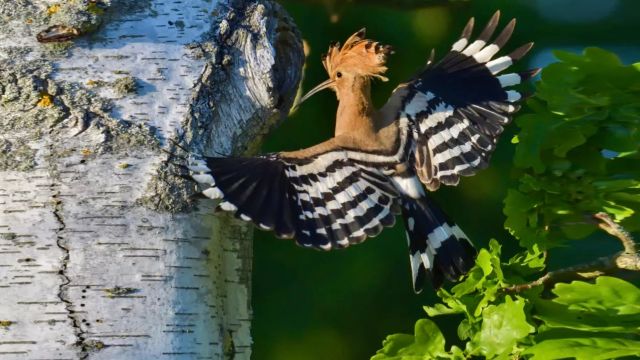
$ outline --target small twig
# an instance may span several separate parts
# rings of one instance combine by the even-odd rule
[[[554,284],[558,282],[566,281],[574,279],[589,279],[612,273],[621,270],[640,271],[640,257],[636,249],[636,245],[629,233],[618,224],[614,222],[608,214],[602,212],[594,215],[594,218],[600,220],[598,226],[611,235],[619,239],[623,246],[624,250],[610,257],[603,257],[589,263],[549,272],[538,279],[529,283],[514,285],[503,289],[509,293],[518,293],[538,286]]]
[[[611,235],[619,239],[623,245],[625,253],[636,254],[636,245],[633,239],[629,233],[618,224],[613,221],[609,215],[603,212],[601,212],[594,215],[595,218],[602,221],[597,225],[602,229]]]

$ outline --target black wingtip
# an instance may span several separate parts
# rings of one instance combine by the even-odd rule
[[[471,17],[465,26],[461,34],[460,38],[462,38],[469,39],[473,30],[475,21],[474,17]]]
[[[516,23],[516,19],[512,19],[505,27],[495,40],[492,43],[499,47],[497,48],[501,48],[507,43],[511,36],[515,28]]]
[[[435,57],[435,50],[436,49],[432,48],[426,65],[428,67],[433,64]]]
[[[498,9],[493,15],[481,33],[478,37],[477,40],[488,41],[490,37],[491,37],[497,26],[499,22],[500,16],[500,12]]]
[[[420,264],[417,271],[415,279],[413,279],[413,290],[415,294],[419,294],[423,291],[424,287],[425,279],[427,274],[427,270],[425,268],[423,264]]]
[[[366,34],[366,27],[364,27],[362,28],[356,32],[355,36],[362,40],[363,39],[365,38]]]
[[[530,50],[533,46],[534,44],[532,41],[521,46],[508,55],[512,60],[513,61],[514,61],[518,60],[526,55]]]
[[[532,78],[539,74],[541,70],[541,68],[535,68],[525,71],[519,72],[518,75],[520,76],[521,80],[521,82],[523,82]]]

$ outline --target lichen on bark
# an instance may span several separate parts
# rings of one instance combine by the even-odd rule
[[[0,139],[0,171],[14,170],[19,171],[27,171],[31,169],[35,166],[35,150],[26,145],[20,138],[12,141],[5,139]]]
[[[0,169],[25,171],[33,168],[37,142],[46,134],[54,138],[63,139],[69,137],[89,137],[93,139],[92,153],[97,155],[107,152],[135,151],[140,148],[158,149],[159,141],[148,126],[115,119],[110,115],[113,105],[110,100],[101,97],[85,87],[75,83],[53,80],[51,63],[45,60],[24,61],[24,58],[11,56],[12,49],[8,49],[9,59],[0,60],[0,114],[0,145],[9,151],[0,153]]]

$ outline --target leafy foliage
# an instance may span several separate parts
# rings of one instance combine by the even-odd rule
[[[475,265],[460,283],[447,290],[437,290],[441,302],[424,308],[429,317],[457,314],[464,316],[458,325],[457,336],[465,343],[464,350],[454,345],[447,350],[443,334],[432,320],[422,319],[416,323],[415,335],[399,334],[388,336],[373,360],[456,359],[479,357],[490,359],[508,359],[516,357],[535,359],[607,359],[640,355],[640,289],[627,281],[613,277],[600,276],[594,283],[577,281],[567,284],[559,283],[548,293],[541,287],[534,287],[514,295],[504,289],[542,275],[545,268],[546,253],[557,246],[566,245],[566,239],[583,239],[597,229],[590,216],[598,212],[606,212],[629,230],[640,229],[640,215],[636,210],[640,201],[640,94],[640,63],[625,67],[614,54],[591,47],[581,55],[558,51],[554,53],[560,61],[544,69],[534,97],[527,102],[531,111],[515,120],[522,131],[512,140],[516,145],[515,166],[519,181],[508,193],[505,202],[506,227],[524,249],[509,259],[502,257],[500,244],[495,240],[490,241],[488,248],[480,249]]]
[[[561,245],[561,239],[583,239],[597,228],[586,220],[592,214],[603,211],[611,214],[629,230],[640,230],[640,215],[633,210],[640,202],[640,152],[640,63],[630,66],[623,66],[614,54],[595,48],[587,48],[582,56],[557,50],[554,55],[561,61],[544,68],[541,81],[537,85],[536,96],[528,102],[531,112],[515,120],[522,132],[513,140],[517,143],[514,165],[520,171],[518,187],[510,190],[505,201],[506,228],[527,248],[537,245],[545,249]]]

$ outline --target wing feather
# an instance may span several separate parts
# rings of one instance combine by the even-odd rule
[[[277,236],[285,238],[294,237],[299,245],[326,250],[345,247],[377,235],[386,227],[392,226],[399,209],[396,199],[398,195],[390,181],[377,166],[361,161],[368,158],[367,154],[337,148],[333,150],[324,149],[321,155],[311,155],[301,158],[292,158],[277,153],[253,158],[214,158],[194,159],[189,165],[194,179],[206,187],[202,194],[215,198],[223,198],[218,208],[234,212],[235,216],[253,223],[264,230],[274,230]],[[375,154],[376,158],[384,160],[384,155]]]
[[[389,104],[400,104],[398,111],[390,112],[400,121],[407,119],[413,143],[412,150],[414,163],[418,176],[428,189],[435,190],[440,184],[457,185],[461,176],[471,176],[487,166],[498,138],[517,110],[523,97],[521,93],[509,88],[529,79],[536,74],[538,70],[498,75],[527,53],[532,47],[531,42],[519,47],[508,55],[495,57],[509,40],[515,28],[515,20],[511,20],[492,42],[491,38],[498,28],[500,13],[496,12],[477,38],[471,41],[474,20],[470,20],[461,35],[441,61],[428,67],[413,80],[392,95]],[[398,101],[394,96],[403,97]]]

